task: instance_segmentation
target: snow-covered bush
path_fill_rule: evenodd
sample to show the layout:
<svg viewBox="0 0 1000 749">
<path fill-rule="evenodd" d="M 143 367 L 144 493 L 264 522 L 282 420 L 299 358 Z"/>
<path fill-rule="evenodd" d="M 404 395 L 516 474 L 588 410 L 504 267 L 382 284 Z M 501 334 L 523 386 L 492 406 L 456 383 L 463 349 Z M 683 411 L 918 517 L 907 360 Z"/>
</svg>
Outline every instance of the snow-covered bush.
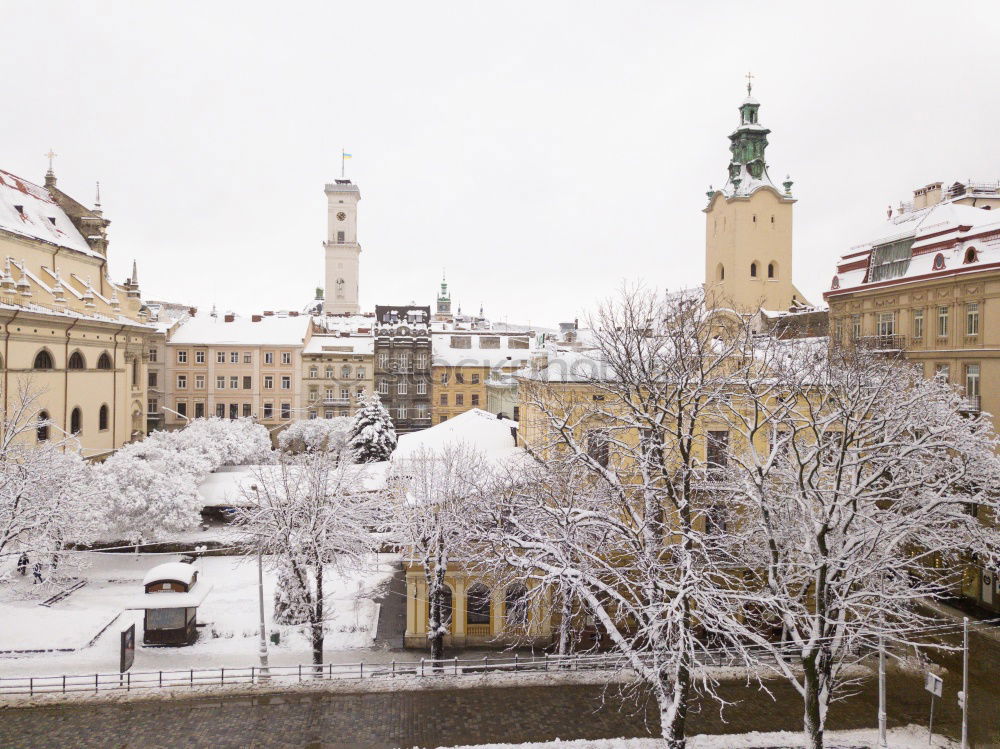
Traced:
<svg viewBox="0 0 1000 749">
<path fill-rule="evenodd" d="M 388 460 L 396 446 L 397 438 L 390 415 L 381 403 L 377 393 L 373 393 L 362 400 L 362 406 L 355 416 L 348 440 L 348 446 L 355 456 L 355 461 L 359 463 L 381 462 Z"/>
<path fill-rule="evenodd" d="M 154 432 L 143 441 L 123 446 L 98 469 L 109 527 L 133 540 L 148 539 L 189 528 L 198 522 L 202 504 L 197 489 L 206 476 L 226 463 L 236 465 L 270 463 L 274 458 L 266 428 L 247 419 L 229 420 L 212 418 L 195 420 L 182 430 L 171 432 Z"/>
<path fill-rule="evenodd" d="M 345 447 L 353 422 L 348 417 L 337 417 L 328 419 L 319 419 L 297 420 L 279 434 L 278 446 L 281 451 L 292 454 L 322 451 L 339 453 Z"/>
</svg>

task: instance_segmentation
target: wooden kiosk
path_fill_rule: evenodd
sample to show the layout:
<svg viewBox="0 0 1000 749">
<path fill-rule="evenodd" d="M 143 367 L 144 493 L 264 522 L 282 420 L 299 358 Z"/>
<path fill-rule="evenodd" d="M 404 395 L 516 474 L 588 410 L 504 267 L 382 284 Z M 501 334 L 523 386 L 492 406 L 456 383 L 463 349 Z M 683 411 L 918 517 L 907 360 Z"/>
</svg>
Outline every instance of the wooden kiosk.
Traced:
<svg viewBox="0 0 1000 749">
<path fill-rule="evenodd" d="M 198 573 L 193 564 L 182 562 L 171 562 L 158 565 L 147 572 L 143 580 L 144 593 L 140 600 L 127 608 L 144 610 L 144 622 L 143 643 L 147 645 L 164 645 L 181 646 L 193 644 L 197 636 L 197 610 L 212 588 L 211 584 L 198 580 Z"/>
</svg>

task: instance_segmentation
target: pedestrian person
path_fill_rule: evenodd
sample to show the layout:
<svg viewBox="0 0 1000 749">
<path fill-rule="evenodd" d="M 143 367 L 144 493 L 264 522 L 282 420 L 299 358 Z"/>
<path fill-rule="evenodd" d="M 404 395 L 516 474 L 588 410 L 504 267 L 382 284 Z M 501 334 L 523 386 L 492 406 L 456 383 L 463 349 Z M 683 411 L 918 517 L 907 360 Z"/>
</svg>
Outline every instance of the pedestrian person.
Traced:
<svg viewBox="0 0 1000 749">
<path fill-rule="evenodd" d="M 18 559 L 17 564 L 17 571 L 23 576 L 27 575 L 26 574 L 27 567 L 29 563 L 29 559 L 26 552 L 22 552 Z"/>
<path fill-rule="evenodd" d="M 43 583 L 42 570 L 42 566 L 40 562 L 36 561 L 33 567 L 33 578 L 34 576 L 33 584 Z"/>
</svg>

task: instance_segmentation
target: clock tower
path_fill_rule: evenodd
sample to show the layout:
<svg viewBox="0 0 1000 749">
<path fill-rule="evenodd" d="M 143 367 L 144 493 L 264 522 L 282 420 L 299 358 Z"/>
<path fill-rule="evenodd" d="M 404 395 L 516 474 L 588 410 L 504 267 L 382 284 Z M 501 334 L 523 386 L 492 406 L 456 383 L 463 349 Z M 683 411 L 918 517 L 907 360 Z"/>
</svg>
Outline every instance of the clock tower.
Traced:
<svg viewBox="0 0 1000 749">
<path fill-rule="evenodd" d="M 348 179 L 338 179 L 332 184 L 326 184 L 325 188 L 328 204 L 328 227 L 327 238 L 323 245 L 325 253 L 325 289 L 324 312 L 334 314 L 355 314 L 359 312 L 359 258 L 361 250 L 357 240 L 357 206 L 360 199 L 360 189 Z"/>
</svg>

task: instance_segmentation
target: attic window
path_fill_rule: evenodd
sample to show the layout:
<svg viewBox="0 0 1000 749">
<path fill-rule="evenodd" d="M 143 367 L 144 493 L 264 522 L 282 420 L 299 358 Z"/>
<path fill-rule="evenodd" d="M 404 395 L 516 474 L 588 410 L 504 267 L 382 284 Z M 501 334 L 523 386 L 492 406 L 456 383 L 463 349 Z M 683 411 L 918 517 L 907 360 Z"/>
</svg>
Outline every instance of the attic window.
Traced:
<svg viewBox="0 0 1000 749">
<path fill-rule="evenodd" d="M 945 268 L 945 262 L 943 254 L 939 253 L 933 258 L 933 270 L 941 270 Z"/>
<path fill-rule="evenodd" d="M 911 259 L 911 249 L 914 239 L 910 237 L 874 247 L 871 254 L 868 277 L 867 282 L 876 282 L 901 277 L 906 273 Z"/>
<path fill-rule="evenodd" d="M 52 216 L 48 217 L 47 217 L 51 225 L 54 226 L 56 225 L 56 218 Z"/>
<path fill-rule="evenodd" d="M 24 207 L 23 205 L 15 205 L 14 207 L 22 219 L 25 218 L 25 214 Z"/>
<path fill-rule="evenodd" d="M 976 262 L 977 258 L 977 252 L 975 248 L 971 247 L 966 250 L 964 257 L 963 263 L 967 264 Z"/>
</svg>

